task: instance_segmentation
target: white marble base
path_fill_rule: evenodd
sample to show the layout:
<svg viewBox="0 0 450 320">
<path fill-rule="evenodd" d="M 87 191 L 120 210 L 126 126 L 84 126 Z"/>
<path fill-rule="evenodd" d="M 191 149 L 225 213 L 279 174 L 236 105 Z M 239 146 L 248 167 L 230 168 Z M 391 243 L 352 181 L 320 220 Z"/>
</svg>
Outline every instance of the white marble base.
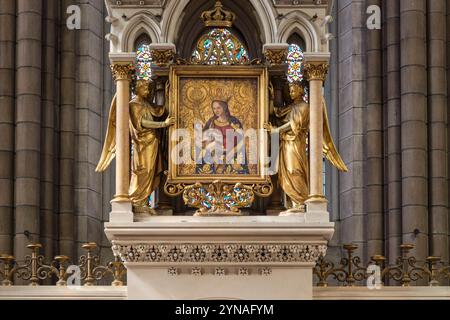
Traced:
<svg viewBox="0 0 450 320">
<path fill-rule="evenodd" d="M 212 298 L 247 299 L 312 299 L 312 269 L 319 257 L 325 254 L 327 245 L 334 232 L 334 224 L 329 222 L 315 223 L 305 223 L 304 219 L 295 216 L 281 217 L 260 216 L 234 217 L 218 217 L 154 216 L 135 223 L 107 223 L 105 231 L 107 236 L 112 242 L 115 254 L 121 257 L 128 270 L 128 298 L 133 299 L 197 299 Z"/>
<path fill-rule="evenodd" d="M 300 300 L 309 300 L 313 298 L 312 277 L 312 266 L 273 269 L 270 275 L 262 275 L 257 273 L 246 275 L 218 275 L 210 274 L 198 276 L 189 274 L 169 275 L 167 268 L 149 268 L 145 265 L 133 264 L 127 264 L 128 274 L 128 300 L 198 300 L 202 299 L 247 300 L 275 300 L 279 299 Z"/>
<path fill-rule="evenodd" d="M 110 223 L 132 223 L 134 220 L 134 215 L 132 211 L 132 206 L 131 202 L 111 202 L 112 208 L 112 209 L 110 213 Z"/>
</svg>

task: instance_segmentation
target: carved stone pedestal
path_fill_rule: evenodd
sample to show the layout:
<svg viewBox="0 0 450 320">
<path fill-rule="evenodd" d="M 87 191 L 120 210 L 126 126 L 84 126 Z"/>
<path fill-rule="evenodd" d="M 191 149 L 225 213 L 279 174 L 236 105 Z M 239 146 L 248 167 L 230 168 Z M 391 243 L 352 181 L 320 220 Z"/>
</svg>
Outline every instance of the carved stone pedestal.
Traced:
<svg viewBox="0 0 450 320">
<path fill-rule="evenodd" d="M 327 243 L 334 233 L 334 223 L 308 223 L 297 217 L 150 217 L 144 221 L 129 223 L 106 223 L 106 234 L 113 244 L 113 252 L 122 258 L 128 270 L 128 299 L 150 300 L 169 299 L 300 299 L 312 299 L 313 295 L 312 269 L 318 258 L 326 253 Z"/>
</svg>

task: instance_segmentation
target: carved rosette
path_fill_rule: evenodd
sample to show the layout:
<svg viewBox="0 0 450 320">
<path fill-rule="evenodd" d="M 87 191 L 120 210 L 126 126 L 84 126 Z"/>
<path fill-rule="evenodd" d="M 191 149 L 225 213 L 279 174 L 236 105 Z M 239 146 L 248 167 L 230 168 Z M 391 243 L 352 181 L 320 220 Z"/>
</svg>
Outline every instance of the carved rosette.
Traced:
<svg viewBox="0 0 450 320">
<path fill-rule="evenodd" d="M 152 62 L 156 65 L 160 67 L 163 67 L 169 65 L 173 60 L 175 56 L 174 50 L 170 49 L 164 49 L 162 50 L 152 50 L 151 52 L 152 58 Z"/>
<path fill-rule="evenodd" d="M 245 265 L 251 263 L 269 264 L 274 263 L 316 263 L 318 259 L 326 255 L 327 246 L 322 244 L 269 244 L 222 243 L 180 244 L 152 243 L 153 244 L 118 244 L 113 242 L 113 251 L 119 255 L 124 262 L 133 263 L 137 262 L 152 263 L 184 264 L 201 263 L 216 263 L 220 265 L 223 263 L 229 263 Z"/>
<path fill-rule="evenodd" d="M 283 49 L 267 49 L 264 54 L 265 54 L 266 61 L 271 65 L 280 65 L 286 63 L 287 56 L 288 52 L 287 48 Z"/>
<path fill-rule="evenodd" d="M 307 80 L 309 81 L 316 80 L 325 81 L 328 73 L 329 64 L 327 63 L 306 63 L 304 66 L 304 72 Z"/>
<path fill-rule="evenodd" d="M 111 65 L 111 69 L 113 77 L 115 81 L 125 80 L 127 81 L 131 81 L 135 71 L 134 66 L 131 64 L 113 64 L 115 65 Z"/>
</svg>

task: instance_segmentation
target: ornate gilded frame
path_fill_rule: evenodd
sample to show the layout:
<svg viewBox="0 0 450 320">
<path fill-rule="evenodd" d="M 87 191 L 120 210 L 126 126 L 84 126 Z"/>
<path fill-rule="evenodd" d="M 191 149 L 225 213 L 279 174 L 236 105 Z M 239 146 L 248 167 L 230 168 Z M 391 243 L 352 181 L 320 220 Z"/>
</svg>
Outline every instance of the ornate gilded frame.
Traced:
<svg viewBox="0 0 450 320">
<path fill-rule="evenodd" d="M 180 127 L 179 117 L 180 97 L 180 80 L 183 78 L 210 78 L 214 79 L 221 78 L 231 79 L 256 78 L 258 82 L 257 88 L 258 102 L 258 129 L 263 133 L 265 123 L 269 121 L 269 96 L 268 87 L 269 83 L 267 67 L 258 65 L 218 66 L 204 65 L 172 65 L 170 71 L 170 115 L 176 119 L 176 124 L 170 128 L 169 137 L 172 137 L 174 131 Z M 171 196 L 177 196 L 183 193 L 186 187 L 201 183 L 204 185 L 218 182 L 230 185 L 240 183 L 246 186 L 250 186 L 256 195 L 266 197 L 271 195 L 273 188 L 268 172 L 265 168 L 264 164 L 268 156 L 268 141 L 265 136 L 264 143 L 260 143 L 260 147 L 258 151 L 258 175 L 249 177 L 242 175 L 238 176 L 216 175 L 193 175 L 186 177 L 178 177 L 177 166 L 171 158 L 172 154 L 172 150 L 176 147 L 177 141 L 169 140 L 169 169 L 166 173 L 167 177 L 167 181 L 165 187 L 165 192 Z M 262 137 L 259 136 L 260 142 Z"/>
</svg>

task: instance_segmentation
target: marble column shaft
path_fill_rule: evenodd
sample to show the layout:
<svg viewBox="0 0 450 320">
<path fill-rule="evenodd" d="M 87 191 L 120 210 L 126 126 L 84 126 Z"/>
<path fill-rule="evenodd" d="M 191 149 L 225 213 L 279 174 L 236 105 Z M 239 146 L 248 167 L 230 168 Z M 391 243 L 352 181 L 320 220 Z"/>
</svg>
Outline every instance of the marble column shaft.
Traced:
<svg viewBox="0 0 450 320">
<path fill-rule="evenodd" d="M 116 138 L 116 193 L 114 201 L 119 202 L 128 202 L 130 175 L 130 151 L 129 128 L 129 114 L 130 86 L 131 74 L 129 70 L 130 65 L 124 64 L 115 64 L 113 67 L 113 74 L 115 78 L 117 87 Z"/>
<path fill-rule="evenodd" d="M 14 204 L 14 139 L 15 129 L 14 125 L 15 105 L 15 39 L 16 0 L 5 0 L 1 2 L 0 13 L 0 108 L 1 112 L 0 121 L 0 206 L 0 252 L 11 254 L 13 253 L 13 244 L 12 242 L 14 230 L 13 226 Z"/>
<path fill-rule="evenodd" d="M 426 39 L 426 0 L 417 0 L 415 1 L 400 1 L 401 58 L 401 94 L 402 178 L 402 230 L 404 243 L 412 243 L 416 246 L 413 253 L 419 260 L 424 260 L 428 254 L 428 156 L 427 111 L 427 62 Z"/>
<path fill-rule="evenodd" d="M 329 67 L 328 63 L 307 63 L 305 66 L 306 74 L 310 87 L 310 121 L 309 144 L 310 172 L 310 200 L 317 201 L 325 200 L 323 189 L 323 107 L 322 101 L 323 97 L 323 86 Z"/>
<path fill-rule="evenodd" d="M 428 112 L 429 156 L 429 185 L 430 245 L 430 255 L 436 256 L 440 256 L 446 261 L 448 261 L 449 252 L 448 247 L 448 207 L 449 203 L 448 196 L 448 172 L 447 165 L 448 161 L 447 148 L 447 103 L 446 46 L 446 0 L 435 0 L 427 2 L 427 19 L 428 63 Z"/>
</svg>

